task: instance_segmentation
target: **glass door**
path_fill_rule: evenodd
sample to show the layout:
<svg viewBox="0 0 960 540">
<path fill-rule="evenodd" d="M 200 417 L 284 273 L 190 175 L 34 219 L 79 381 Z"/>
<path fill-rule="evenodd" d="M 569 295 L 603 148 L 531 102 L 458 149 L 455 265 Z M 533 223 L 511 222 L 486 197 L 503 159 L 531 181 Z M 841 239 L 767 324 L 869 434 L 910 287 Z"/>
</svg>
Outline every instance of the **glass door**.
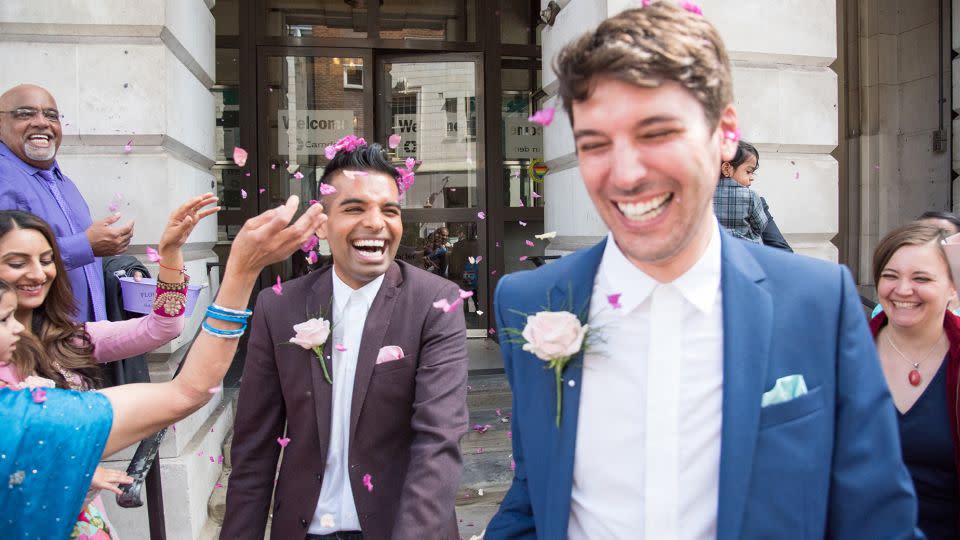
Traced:
<svg viewBox="0 0 960 540">
<path fill-rule="evenodd" d="M 486 195 L 484 183 L 482 102 L 479 90 L 482 86 L 480 54 L 430 54 L 413 56 L 382 56 L 377 59 L 376 111 L 377 141 L 387 141 L 392 134 L 399 136 L 399 144 L 392 152 L 398 163 L 413 157 L 416 163 L 416 182 L 402 199 L 404 231 L 397 258 L 453 281 L 463 290 L 473 291 L 474 295 L 463 303 L 469 335 L 480 337 L 487 335 L 486 223 L 483 211 Z"/>
<path fill-rule="evenodd" d="M 258 52 L 258 79 L 261 85 L 258 91 L 258 178 L 246 184 L 256 187 L 247 188 L 244 194 L 247 199 L 255 202 L 258 212 L 280 205 L 292 194 L 298 194 L 304 211 L 311 199 L 318 199 L 318 184 L 327 161 L 324 155 L 324 148 L 347 135 L 369 138 L 373 132 L 373 95 L 372 56 L 369 50 L 291 47 L 259 47 Z M 289 259 L 272 267 L 263 276 L 262 286 L 270 286 L 279 275 L 283 281 L 303 275 L 308 271 L 308 263 L 303 253 L 297 252 Z M 324 241 L 317 249 L 322 258 L 330 253 Z"/>
</svg>

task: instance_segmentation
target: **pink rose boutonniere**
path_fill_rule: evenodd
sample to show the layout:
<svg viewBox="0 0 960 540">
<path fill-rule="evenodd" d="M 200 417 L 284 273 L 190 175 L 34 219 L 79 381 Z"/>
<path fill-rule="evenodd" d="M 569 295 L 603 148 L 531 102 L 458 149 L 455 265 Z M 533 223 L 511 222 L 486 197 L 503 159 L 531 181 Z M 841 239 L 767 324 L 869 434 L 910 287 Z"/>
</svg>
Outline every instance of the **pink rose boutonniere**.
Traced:
<svg viewBox="0 0 960 540">
<path fill-rule="evenodd" d="M 288 341 L 305 349 L 312 349 L 317 356 L 322 368 L 324 376 L 327 382 L 332 384 L 332 380 L 326 365 L 323 355 L 323 346 L 326 342 L 330 334 L 331 329 L 329 321 L 320 317 L 316 317 L 293 326 L 295 336 Z"/>
<path fill-rule="evenodd" d="M 556 423 L 559 428 L 562 408 L 562 374 L 571 359 L 582 350 L 589 331 L 589 325 L 583 324 L 577 316 L 568 311 L 543 311 L 527 316 L 527 322 L 520 335 L 523 350 L 531 353 L 544 362 L 546 368 L 554 372 L 557 395 L 557 404 Z"/>
</svg>

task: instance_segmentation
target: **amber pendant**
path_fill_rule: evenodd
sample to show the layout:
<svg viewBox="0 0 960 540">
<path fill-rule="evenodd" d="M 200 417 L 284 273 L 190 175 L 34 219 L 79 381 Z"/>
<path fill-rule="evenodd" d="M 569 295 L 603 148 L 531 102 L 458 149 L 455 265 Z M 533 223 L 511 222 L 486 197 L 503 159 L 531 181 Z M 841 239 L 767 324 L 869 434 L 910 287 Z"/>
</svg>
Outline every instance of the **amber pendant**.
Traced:
<svg viewBox="0 0 960 540">
<path fill-rule="evenodd" d="M 915 387 L 919 386 L 922 381 L 922 377 L 917 369 L 914 369 L 909 372 L 908 376 L 908 380 L 911 385 Z"/>
</svg>

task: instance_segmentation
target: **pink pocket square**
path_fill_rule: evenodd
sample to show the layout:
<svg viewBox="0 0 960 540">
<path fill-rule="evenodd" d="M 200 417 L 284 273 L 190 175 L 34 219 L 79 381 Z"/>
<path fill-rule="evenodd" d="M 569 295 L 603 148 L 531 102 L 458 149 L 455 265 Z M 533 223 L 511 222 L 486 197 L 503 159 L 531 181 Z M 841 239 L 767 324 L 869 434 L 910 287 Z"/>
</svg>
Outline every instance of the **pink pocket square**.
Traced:
<svg viewBox="0 0 960 540">
<path fill-rule="evenodd" d="M 377 365 L 398 360 L 404 358 L 404 351 L 398 346 L 385 346 L 379 350 L 376 362 Z"/>
</svg>

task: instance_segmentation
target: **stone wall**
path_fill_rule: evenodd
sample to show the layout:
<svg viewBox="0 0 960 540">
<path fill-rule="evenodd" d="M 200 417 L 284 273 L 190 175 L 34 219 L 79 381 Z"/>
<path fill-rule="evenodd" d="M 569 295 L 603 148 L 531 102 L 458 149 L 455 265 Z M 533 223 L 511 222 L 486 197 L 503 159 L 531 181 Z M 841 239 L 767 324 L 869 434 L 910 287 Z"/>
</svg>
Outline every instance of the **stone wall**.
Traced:
<svg viewBox="0 0 960 540">
<path fill-rule="evenodd" d="M 119 202 L 124 221 L 133 218 L 136 223 L 130 253 L 143 255 L 147 246 L 156 246 L 170 211 L 192 196 L 213 190 L 214 100 L 208 89 L 215 79 L 214 20 L 208 3 L 201 0 L 99 0 L 95 2 L 64 2 L 57 0 L 5 0 L 0 9 L 0 89 L 20 83 L 36 83 L 51 90 L 63 115 L 64 140 L 58 158 L 65 172 L 76 182 L 90 206 L 94 219 L 105 217 L 112 202 Z M 206 503 L 219 473 L 219 464 L 211 464 L 206 453 L 216 452 L 231 417 L 215 401 L 171 430 L 160 454 L 169 538 L 197 538 L 206 518 Z M 187 270 L 195 283 L 217 284 L 218 274 L 208 276 L 205 262 L 217 260 L 211 249 L 216 239 L 216 218 L 209 218 L 195 229 L 186 248 Z M 195 332 L 213 287 L 207 287 L 182 336 L 153 354 L 156 379 L 171 376 L 170 359 L 182 356 L 185 345 Z M 142 538 L 146 529 L 146 510 L 118 510 L 110 503 L 109 513 L 121 537 Z M 121 453 L 109 466 L 123 468 L 133 449 Z M 132 152 L 124 152 L 126 143 L 132 142 Z"/>
</svg>

